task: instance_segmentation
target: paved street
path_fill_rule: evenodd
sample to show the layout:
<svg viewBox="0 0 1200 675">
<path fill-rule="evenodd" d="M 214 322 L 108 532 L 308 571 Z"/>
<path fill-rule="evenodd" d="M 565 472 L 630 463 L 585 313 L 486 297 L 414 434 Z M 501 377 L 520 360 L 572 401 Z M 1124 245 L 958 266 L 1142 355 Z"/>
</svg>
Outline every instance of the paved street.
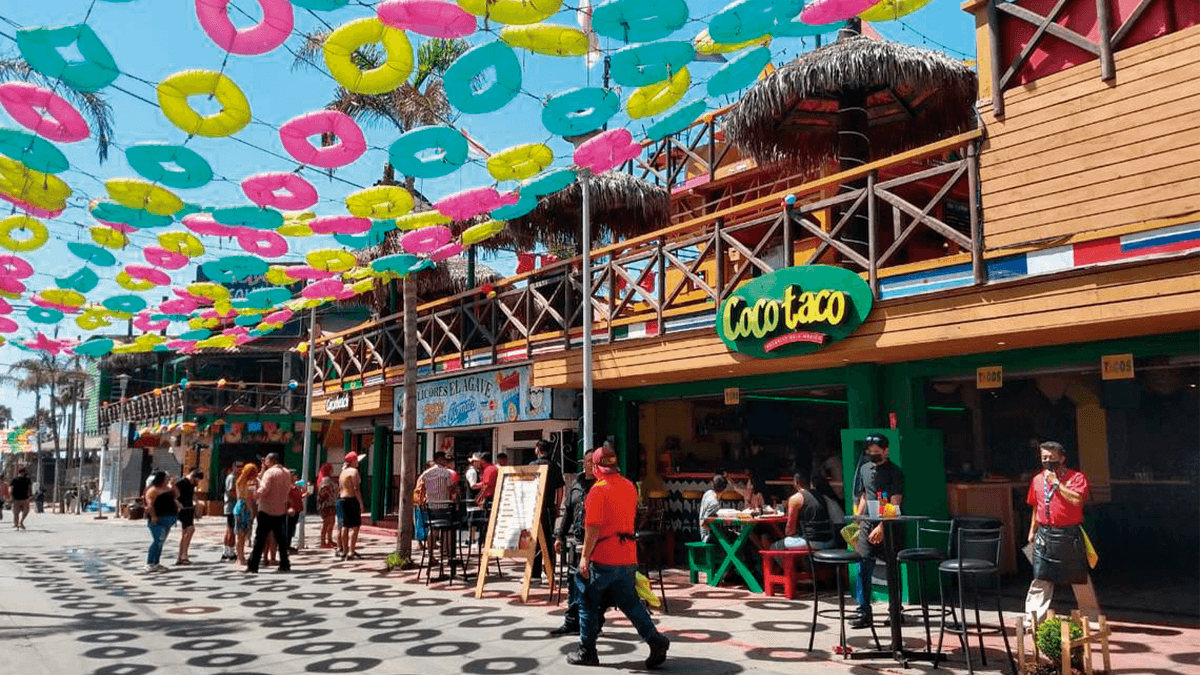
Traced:
<svg viewBox="0 0 1200 675">
<path fill-rule="evenodd" d="M 383 674 L 508 673 L 582 671 L 564 662 L 575 641 L 547 635 L 561 620 L 561 606 L 547 605 L 545 589 L 535 587 L 527 606 L 516 600 L 517 574 L 514 567 L 478 601 L 463 583 L 423 586 L 409 573 L 385 573 L 383 559 L 391 542 L 368 535 L 362 562 L 338 563 L 327 552 L 307 551 L 294 558 L 292 574 L 281 574 L 266 566 L 258 576 L 240 574 L 233 564 L 219 562 L 222 519 L 202 518 L 191 556 L 195 564 L 153 575 L 140 572 L 149 538 L 145 523 L 34 513 L 25 532 L 13 532 L 10 521 L 0 524 L 0 674 L 41 675 L 136 675 L 186 673 L 217 675 L 366 672 Z M 806 601 L 780 601 L 734 589 L 690 586 L 675 577 L 668 585 L 670 614 L 654 614 L 662 630 L 674 641 L 664 671 L 680 673 L 869 673 L 876 669 L 829 659 L 829 649 L 837 640 L 836 613 L 821 618 L 816 651 L 806 653 L 811 605 Z M 1114 643 L 1114 671 L 1157 674 L 1198 672 L 1197 630 L 1133 626 L 1119 628 L 1130 633 Z M 611 615 L 598 647 L 605 672 L 641 670 L 647 650 L 627 622 Z M 998 641 L 988 637 L 989 660 L 984 672 L 998 672 L 1003 660 Z M 173 531 L 163 555 L 164 565 L 173 563 L 179 536 Z M 950 669 L 966 672 L 957 650 Z M 851 644 L 862 649 L 868 641 L 856 632 Z M 909 673 L 929 670 L 925 664 Z"/>
</svg>

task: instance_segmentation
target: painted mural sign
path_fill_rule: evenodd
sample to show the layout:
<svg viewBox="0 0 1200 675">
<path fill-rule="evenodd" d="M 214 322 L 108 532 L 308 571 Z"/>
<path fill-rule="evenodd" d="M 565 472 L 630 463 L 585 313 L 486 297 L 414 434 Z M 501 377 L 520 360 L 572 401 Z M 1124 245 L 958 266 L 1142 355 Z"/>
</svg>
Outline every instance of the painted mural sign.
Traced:
<svg viewBox="0 0 1200 675">
<path fill-rule="evenodd" d="M 755 279 L 741 286 L 725 299 L 716 315 L 716 331 L 729 349 L 758 358 L 795 356 L 814 352 L 853 333 L 866 319 L 872 307 L 873 297 L 869 286 L 856 273 L 839 267 L 814 265 L 785 268 Z"/>
<path fill-rule="evenodd" d="M 476 426 L 511 422 L 550 419 L 552 398 L 550 389 L 530 386 L 531 373 L 527 367 L 503 369 L 427 382 L 417 384 L 417 429 L 428 429 Z M 403 428 L 403 387 L 397 387 L 394 393 L 394 427 L 398 430 Z"/>
</svg>

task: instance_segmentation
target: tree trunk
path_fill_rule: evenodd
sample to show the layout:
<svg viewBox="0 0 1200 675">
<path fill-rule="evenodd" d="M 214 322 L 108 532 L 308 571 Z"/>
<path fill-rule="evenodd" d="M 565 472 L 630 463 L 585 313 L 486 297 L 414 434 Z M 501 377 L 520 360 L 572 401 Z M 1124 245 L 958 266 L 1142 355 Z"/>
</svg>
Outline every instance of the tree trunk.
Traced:
<svg viewBox="0 0 1200 675">
<path fill-rule="evenodd" d="M 870 144 L 868 135 L 869 121 L 867 110 L 867 92 L 863 90 L 848 90 L 843 91 L 839 97 L 836 119 L 838 139 L 839 170 L 844 172 L 856 169 L 867 163 L 870 158 Z M 869 225 L 864 205 L 843 229 L 842 240 L 866 250 Z M 861 31 L 861 22 L 856 18 L 847 21 L 846 26 L 839 31 L 839 39 L 856 37 Z M 838 186 L 840 193 L 853 192 L 866 186 L 867 181 L 864 177 Z M 850 209 L 848 204 L 838 209 L 838 220 Z"/>
<path fill-rule="evenodd" d="M 403 391 L 403 409 L 404 419 L 400 462 L 399 519 L 397 537 L 397 549 L 403 559 L 411 559 L 414 532 L 413 511 L 414 507 L 412 494 L 415 486 L 417 455 L 417 421 L 416 400 L 418 341 L 415 281 L 410 273 L 402 278 L 403 290 L 404 368 Z"/>
</svg>

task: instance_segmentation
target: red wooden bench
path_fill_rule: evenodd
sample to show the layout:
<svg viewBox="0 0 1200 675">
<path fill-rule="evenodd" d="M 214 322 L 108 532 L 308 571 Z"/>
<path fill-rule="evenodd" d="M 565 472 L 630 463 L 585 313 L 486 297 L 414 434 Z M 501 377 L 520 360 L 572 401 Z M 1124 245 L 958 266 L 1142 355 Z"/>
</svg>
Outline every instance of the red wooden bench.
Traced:
<svg viewBox="0 0 1200 675">
<path fill-rule="evenodd" d="M 764 593 L 768 596 L 775 596 L 775 586 L 782 586 L 782 595 L 790 599 L 795 599 L 797 582 L 810 579 L 808 571 L 799 568 L 798 563 L 812 551 L 807 547 L 799 549 L 789 549 L 779 550 L 771 549 L 759 551 L 763 564 L 762 572 Z"/>
</svg>

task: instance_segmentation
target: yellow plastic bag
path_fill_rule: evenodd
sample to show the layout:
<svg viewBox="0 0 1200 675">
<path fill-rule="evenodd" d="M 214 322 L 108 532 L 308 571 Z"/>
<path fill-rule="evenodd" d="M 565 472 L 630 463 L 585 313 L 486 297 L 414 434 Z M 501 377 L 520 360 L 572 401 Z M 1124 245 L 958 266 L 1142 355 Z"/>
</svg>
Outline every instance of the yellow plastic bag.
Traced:
<svg viewBox="0 0 1200 675">
<path fill-rule="evenodd" d="M 640 572 L 637 572 L 635 578 L 635 588 L 639 597 L 647 602 L 653 607 L 658 608 L 661 604 L 661 599 L 651 590 L 650 580 Z"/>
<path fill-rule="evenodd" d="M 857 545 L 859 529 L 859 524 L 856 522 L 852 522 L 841 529 L 841 536 L 849 546 L 853 547 Z"/>
<path fill-rule="evenodd" d="M 1085 530 L 1080 527 L 1084 543 L 1086 556 L 1089 567 L 1094 569 L 1098 562 L 1098 555 L 1093 546 Z"/>
</svg>

